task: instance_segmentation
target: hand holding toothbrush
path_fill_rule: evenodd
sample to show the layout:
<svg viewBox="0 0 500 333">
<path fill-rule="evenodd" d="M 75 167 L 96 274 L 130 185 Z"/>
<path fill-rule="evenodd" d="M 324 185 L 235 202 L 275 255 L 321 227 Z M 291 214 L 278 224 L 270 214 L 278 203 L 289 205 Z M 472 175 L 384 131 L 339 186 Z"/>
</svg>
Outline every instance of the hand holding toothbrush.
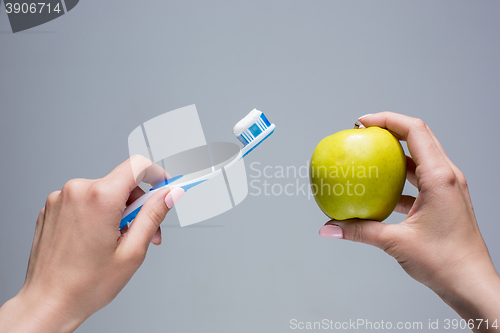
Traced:
<svg viewBox="0 0 500 333">
<path fill-rule="evenodd" d="M 137 186 L 142 180 L 153 185 L 166 179 L 168 175 L 162 168 L 140 155 L 132 157 L 120 165 L 104 178 L 96 180 L 74 179 L 65 184 L 62 190 L 50 194 L 45 206 L 39 214 L 25 282 L 18 294 L 0 308 L 0 332 L 71 332 L 91 315 L 112 301 L 125 285 L 143 262 L 150 242 L 159 245 L 161 241 L 160 225 L 170 209 L 182 196 L 184 191 L 178 188 L 164 189 L 156 193 L 146 202 L 130 228 L 118 229 L 125 206 L 129 204 L 145 193 Z"/>
<path fill-rule="evenodd" d="M 135 155 L 120 165 L 104 178 L 96 180 L 74 179 L 65 184 L 62 190 L 50 194 L 45 207 L 39 214 L 25 283 L 18 294 L 0 308 L 0 332 L 71 332 L 91 315 L 112 301 L 126 284 L 143 262 L 150 242 L 157 245 L 161 244 L 161 232 L 160 225 L 168 212 L 183 195 L 186 190 L 212 178 L 222 170 L 216 171 L 202 177 L 183 182 L 181 175 L 172 178 L 158 165 L 139 155 Z M 235 135 L 244 145 L 236 159 L 223 167 L 228 168 L 236 161 L 244 157 L 274 132 L 274 127 L 260 111 L 253 110 L 235 126 Z M 137 185 L 143 181 L 154 186 L 152 190 L 145 194 Z"/>
</svg>

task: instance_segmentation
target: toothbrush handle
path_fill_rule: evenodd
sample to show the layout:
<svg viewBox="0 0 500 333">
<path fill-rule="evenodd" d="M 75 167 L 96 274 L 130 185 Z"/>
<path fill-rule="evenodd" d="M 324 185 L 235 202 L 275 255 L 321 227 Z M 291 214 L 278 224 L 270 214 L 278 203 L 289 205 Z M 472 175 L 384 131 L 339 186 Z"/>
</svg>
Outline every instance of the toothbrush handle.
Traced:
<svg viewBox="0 0 500 333">
<path fill-rule="evenodd" d="M 176 180 L 180 179 L 182 176 L 177 176 L 165 181 L 164 183 L 160 183 L 160 187 L 156 186 L 146 193 L 137 199 L 127 207 L 122 215 L 122 218 L 119 229 L 121 230 L 124 226 L 131 222 L 137 215 L 144 204 L 156 191 L 172 186 L 183 188 L 185 191 L 206 181 L 213 178 L 222 173 L 221 168 L 208 174 L 179 184 L 171 184 Z M 166 184 L 170 184 L 167 186 Z"/>
<path fill-rule="evenodd" d="M 146 193 L 137 199 L 131 204 L 127 206 L 123 214 L 122 213 L 122 218 L 119 229 L 121 230 L 122 228 L 134 219 L 142 207 L 149 197 L 153 195 L 158 189 L 156 189 Z"/>
</svg>

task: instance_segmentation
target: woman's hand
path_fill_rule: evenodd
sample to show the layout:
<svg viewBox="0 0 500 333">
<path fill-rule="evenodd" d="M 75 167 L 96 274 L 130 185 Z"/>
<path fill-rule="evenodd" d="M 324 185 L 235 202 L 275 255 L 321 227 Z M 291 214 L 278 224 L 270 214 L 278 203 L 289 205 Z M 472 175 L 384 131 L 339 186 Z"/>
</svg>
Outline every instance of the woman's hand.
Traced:
<svg viewBox="0 0 500 333">
<path fill-rule="evenodd" d="M 407 215 L 404 221 L 398 224 L 386 224 L 374 221 L 351 220 L 347 221 L 330 221 L 319 231 L 322 237 L 341 238 L 376 246 L 393 256 L 410 276 L 429 287 L 465 319 L 489 319 L 490 326 L 496 318 L 500 326 L 500 279 L 493 265 L 477 224 L 464 176 L 446 155 L 442 147 L 430 129 L 422 120 L 388 112 L 363 116 L 359 119 L 365 127 L 376 126 L 388 129 L 400 139 L 406 141 L 411 157 L 407 156 L 407 180 L 419 189 L 419 193 L 416 198 L 409 196 L 402 196 L 396 210 Z M 477 329 L 479 321 L 475 321 L 475 332 L 486 331 L 485 323 Z"/>
<path fill-rule="evenodd" d="M 45 207 L 39 214 L 25 282 L 18 294 L 0 308 L 0 332 L 71 332 L 91 315 L 112 301 L 127 283 L 142 263 L 145 258 L 149 243 L 161 244 L 160 225 L 171 207 L 184 193 L 182 189 L 162 190 L 154 194 L 145 204 L 130 227 L 119 230 L 120 220 L 125 207 L 144 193 L 137 185 L 142 181 L 154 184 L 166 179 L 168 175 L 162 168 L 141 156 L 134 156 L 120 165 L 104 178 L 96 180 L 76 179 L 67 182 L 62 190 L 49 195 Z"/>
</svg>

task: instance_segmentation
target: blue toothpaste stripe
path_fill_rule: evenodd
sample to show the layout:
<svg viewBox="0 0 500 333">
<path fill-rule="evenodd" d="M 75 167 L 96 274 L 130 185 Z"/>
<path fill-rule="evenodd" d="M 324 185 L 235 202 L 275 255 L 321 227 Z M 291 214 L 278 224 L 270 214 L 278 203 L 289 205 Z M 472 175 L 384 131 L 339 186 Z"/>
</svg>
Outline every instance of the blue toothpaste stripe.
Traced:
<svg viewBox="0 0 500 333">
<path fill-rule="evenodd" d="M 251 142 L 252 140 L 251 134 L 247 131 L 249 130 L 245 130 L 242 134 L 244 136 L 247 141 L 247 142 Z"/>
<path fill-rule="evenodd" d="M 265 130 L 265 126 L 263 126 L 263 122 L 262 124 L 260 117 L 255 124 L 263 131 Z"/>
<path fill-rule="evenodd" d="M 269 121 L 265 115 L 264 116 L 264 112 L 263 114 L 262 112 L 260 117 L 263 121 L 268 127 L 271 125 Z"/>
<path fill-rule="evenodd" d="M 262 132 L 261 128 L 256 125 L 258 124 L 252 124 L 254 125 L 250 126 L 249 130 L 252 134 L 255 138 L 256 137 L 261 133 L 262 133 Z"/>
<path fill-rule="evenodd" d="M 268 128 L 268 124 L 267 126 L 262 119 L 263 118 L 259 118 L 259 122 L 264 129 L 267 129 Z"/>
<path fill-rule="evenodd" d="M 264 123 L 265 122 L 261 119 L 259 119 L 259 120 L 266 129 L 268 128 L 268 125 Z"/>
<path fill-rule="evenodd" d="M 261 140 L 253 147 L 244 154 L 241 158 L 243 158 L 247 155 L 261 143 L 271 135 L 274 131 L 274 129 L 267 135 Z"/>
<path fill-rule="evenodd" d="M 237 137 L 239 141 L 243 143 L 243 145 L 249 144 L 248 143 L 248 141 L 244 138 L 242 134 L 241 134 Z"/>
</svg>

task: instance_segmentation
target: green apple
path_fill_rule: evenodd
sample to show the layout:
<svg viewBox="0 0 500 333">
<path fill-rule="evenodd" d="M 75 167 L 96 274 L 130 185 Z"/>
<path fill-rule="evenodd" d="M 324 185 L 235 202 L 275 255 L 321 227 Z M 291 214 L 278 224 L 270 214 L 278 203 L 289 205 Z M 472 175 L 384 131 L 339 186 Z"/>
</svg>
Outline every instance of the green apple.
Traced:
<svg viewBox="0 0 500 333">
<path fill-rule="evenodd" d="M 318 205 L 323 212 L 332 219 L 343 220 L 356 218 L 383 221 L 391 214 L 398 202 L 404 186 L 406 175 L 406 160 L 404 150 L 396 137 L 387 130 L 377 127 L 368 127 L 341 131 L 325 138 L 318 144 L 313 153 L 310 164 L 310 179 L 311 189 Z"/>
</svg>

